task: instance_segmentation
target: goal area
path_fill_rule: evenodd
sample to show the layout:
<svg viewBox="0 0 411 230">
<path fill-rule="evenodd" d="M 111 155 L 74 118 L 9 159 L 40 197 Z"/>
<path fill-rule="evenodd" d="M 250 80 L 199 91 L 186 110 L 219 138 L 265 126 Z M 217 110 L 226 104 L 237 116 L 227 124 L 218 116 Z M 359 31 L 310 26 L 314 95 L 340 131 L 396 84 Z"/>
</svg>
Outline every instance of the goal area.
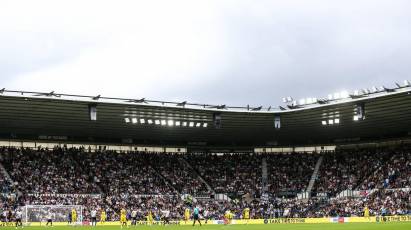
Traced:
<svg viewBox="0 0 411 230">
<path fill-rule="evenodd" d="M 74 225 L 81 225 L 83 218 L 83 213 L 84 207 L 80 205 L 27 205 L 22 207 L 23 217 L 23 221 L 26 226 L 28 226 L 32 223 L 38 223 L 41 225 L 45 225 L 50 216 L 53 222 L 53 223 L 58 222 L 63 222 L 68 224 L 70 219 L 69 218 L 73 209 L 75 209 L 77 214 L 77 218 L 73 224 Z"/>
</svg>

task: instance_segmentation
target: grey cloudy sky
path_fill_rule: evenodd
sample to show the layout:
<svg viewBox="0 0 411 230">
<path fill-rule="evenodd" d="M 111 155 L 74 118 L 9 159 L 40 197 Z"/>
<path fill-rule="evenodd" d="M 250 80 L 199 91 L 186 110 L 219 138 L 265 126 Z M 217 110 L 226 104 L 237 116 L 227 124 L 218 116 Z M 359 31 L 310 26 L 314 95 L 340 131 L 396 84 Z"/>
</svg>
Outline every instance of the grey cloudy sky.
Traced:
<svg viewBox="0 0 411 230">
<path fill-rule="evenodd" d="M 280 105 L 282 97 L 291 95 L 296 99 L 304 97 L 321 97 L 337 91 L 384 85 L 389 86 L 410 78 L 411 66 L 411 0 L 376 0 L 332 1 L 328 0 L 274 1 L 255 0 L 161 1 L 154 0 L 140 1 L 75 1 L 38 0 L 34 1 L 2 0 L 0 4 L 0 88 L 70 93 L 169 100 L 236 105 Z"/>
</svg>

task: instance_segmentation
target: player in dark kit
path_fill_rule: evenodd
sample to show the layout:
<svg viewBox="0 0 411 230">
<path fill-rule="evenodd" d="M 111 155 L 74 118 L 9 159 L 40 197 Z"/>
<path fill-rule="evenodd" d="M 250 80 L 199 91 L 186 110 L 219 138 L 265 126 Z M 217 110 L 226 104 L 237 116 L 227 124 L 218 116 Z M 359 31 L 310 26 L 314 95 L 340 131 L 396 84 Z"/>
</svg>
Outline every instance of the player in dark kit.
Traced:
<svg viewBox="0 0 411 230">
<path fill-rule="evenodd" d="M 70 224 L 71 226 L 72 220 L 72 215 L 70 211 L 68 214 L 68 218 L 67 216 L 68 220 L 67 221 L 69 226 Z"/>
<path fill-rule="evenodd" d="M 201 227 L 201 224 L 199 216 L 199 208 L 197 207 L 195 207 L 193 213 L 193 220 L 194 218 L 193 227 L 195 224 L 197 220 L 200 225 Z"/>
</svg>

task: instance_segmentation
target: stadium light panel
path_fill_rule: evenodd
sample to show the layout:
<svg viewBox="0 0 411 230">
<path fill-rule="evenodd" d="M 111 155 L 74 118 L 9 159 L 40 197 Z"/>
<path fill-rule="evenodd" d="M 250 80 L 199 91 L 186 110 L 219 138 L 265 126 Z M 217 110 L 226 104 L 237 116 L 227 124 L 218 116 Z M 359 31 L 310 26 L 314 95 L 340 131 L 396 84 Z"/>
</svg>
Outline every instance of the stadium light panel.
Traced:
<svg viewBox="0 0 411 230">
<path fill-rule="evenodd" d="M 160 120 L 155 120 L 155 124 L 158 125 L 160 125 Z"/>
<path fill-rule="evenodd" d="M 327 123 L 324 119 L 322 122 L 322 125 L 327 125 Z"/>
<path fill-rule="evenodd" d="M 334 123 L 337 124 L 341 123 L 340 122 L 340 120 L 341 119 L 338 118 L 334 119 Z"/>
<path fill-rule="evenodd" d="M 185 121 L 183 121 L 182 124 L 182 126 L 186 127 L 187 126 L 187 122 Z"/>
<path fill-rule="evenodd" d="M 196 127 L 201 127 L 201 123 L 199 122 L 197 122 L 196 125 Z"/>
<path fill-rule="evenodd" d="M 203 123 L 203 127 L 206 128 L 208 125 L 208 123 Z"/>
<path fill-rule="evenodd" d="M 147 122 L 149 124 L 153 124 L 153 120 L 152 119 L 148 119 Z"/>
<path fill-rule="evenodd" d="M 328 122 L 329 125 L 333 125 L 334 124 L 334 120 L 333 119 L 329 119 Z"/>
<path fill-rule="evenodd" d="M 130 119 L 127 117 L 125 118 L 124 119 L 126 123 L 130 123 Z"/>
<path fill-rule="evenodd" d="M 287 102 L 287 98 L 282 98 L 283 103 L 286 103 Z"/>
<path fill-rule="evenodd" d="M 340 93 L 334 93 L 333 98 L 336 99 L 340 99 Z"/>
<path fill-rule="evenodd" d="M 137 119 L 138 118 L 132 118 L 132 123 L 135 124 L 138 122 Z"/>
<path fill-rule="evenodd" d="M 139 120 L 141 124 L 145 124 L 145 119 L 142 118 Z"/>
<path fill-rule="evenodd" d="M 346 91 L 341 91 L 340 93 L 340 97 L 343 98 L 348 98 L 349 97 L 349 93 Z"/>
<path fill-rule="evenodd" d="M 175 125 L 178 126 L 182 125 L 181 124 L 181 122 L 179 121 L 175 121 Z"/>
<path fill-rule="evenodd" d="M 167 123 L 168 126 L 174 126 L 174 121 L 172 120 L 168 120 Z"/>
<path fill-rule="evenodd" d="M 97 105 L 95 104 L 90 104 L 89 107 L 89 117 L 90 121 L 97 121 Z M 54 96 L 55 96 L 54 91 L 49 94 L 49 95 Z"/>
<path fill-rule="evenodd" d="M 189 122 L 189 127 L 194 127 L 194 122 Z"/>
<path fill-rule="evenodd" d="M 353 118 L 354 121 L 358 121 L 359 119 L 358 115 L 354 115 Z"/>
<path fill-rule="evenodd" d="M 165 126 L 167 124 L 166 120 L 161 120 L 161 125 Z"/>
</svg>

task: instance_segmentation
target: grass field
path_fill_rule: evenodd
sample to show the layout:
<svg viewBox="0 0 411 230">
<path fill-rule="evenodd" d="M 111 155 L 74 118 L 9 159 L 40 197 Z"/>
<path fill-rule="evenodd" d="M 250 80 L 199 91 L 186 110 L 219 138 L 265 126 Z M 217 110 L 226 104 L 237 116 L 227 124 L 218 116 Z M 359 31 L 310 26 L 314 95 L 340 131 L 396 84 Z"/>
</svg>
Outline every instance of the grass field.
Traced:
<svg viewBox="0 0 411 230">
<path fill-rule="evenodd" d="M 337 230 L 341 229 L 346 230 L 386 230 L 390 229 L 401 230 L 411 230 L 411 222 L 393 222 L 389 223 L 363 223 L 327 224 L 278 224 L 256 225 L 212 225 L 194 226 L 196 227 L 188 226 L 140 226 L 127 228 L 123 228 L 123 230 L 131 229 L 130 230 L 136 229 L 143 230 L 189 230 L 193 229 L 212 230 L 282 230 L 315 230 L 319 229 L 324 230 Z M 82 230 L 89 230 L 93 229 L 98 230 L 121 230 L 120 226 L 101 226 L 93 227 L 89 226 L 75 227 L 62 226 L 48 227 L 36 227 L 26 227 L 22 229 L 37 230 L 43 230 L 47 229 L 58 230 L 71 230 L 75 229 Z M 15 227 L 0 227 L 4 229 L 15 230 Z"/>
</svg>

